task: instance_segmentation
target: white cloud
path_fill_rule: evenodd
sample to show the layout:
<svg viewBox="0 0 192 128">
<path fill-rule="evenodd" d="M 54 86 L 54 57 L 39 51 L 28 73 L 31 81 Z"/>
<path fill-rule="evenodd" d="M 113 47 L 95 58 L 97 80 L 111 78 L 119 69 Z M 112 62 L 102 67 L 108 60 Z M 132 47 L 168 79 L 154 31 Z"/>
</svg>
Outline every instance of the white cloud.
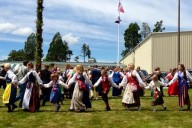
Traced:
<svg viewBox="0 0 192 128">
<path fill-rule="evenodd" d="M 62 39 L 69 43 L 69 44 L 73 44 L 78 43 L 79 39 L 80 38 L 75 36 L 71 33 L 69 33 L 67 34 L 63 36 L 62 35 Z"/>
<path fill-rule="evenodd" d="M 0 32 L 5 33 L 6 33 L 13 31 L 16 27 L 17 26 L 11 23 L 0 23 Z"/>
<path fill-rule="evenodd" d="M 20 28 L 12 32 L 12 34 L 19 35 L 23 35 L 26 36 L 24 35 L 29 35 L 33 32 L 32 28 L 26 27 L 22 27 L 24 28 Z"/>
</svg>

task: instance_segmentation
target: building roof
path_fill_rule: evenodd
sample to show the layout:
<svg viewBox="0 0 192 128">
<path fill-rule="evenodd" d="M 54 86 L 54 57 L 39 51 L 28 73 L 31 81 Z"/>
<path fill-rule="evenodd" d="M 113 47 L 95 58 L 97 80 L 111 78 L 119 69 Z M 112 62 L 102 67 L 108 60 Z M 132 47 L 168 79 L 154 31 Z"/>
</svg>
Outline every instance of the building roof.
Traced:
<svg viewBox="0 0 192 128">
<path fill-rule="evenodd" d="M 154 35 L 167 34 L 172 34 L 177 33 L 179 32 L 153 32 L 150 34 L 136 46 L 129 52 L 120 60 L 120 62 L 134 51 L 139 47 L 147 41 L 145 40 L 147 40 L 153 36 Z M 180 33 L 188 33 L 192 32 L 192 31 L 183 31 L 181 32 Z"/>
</svg>

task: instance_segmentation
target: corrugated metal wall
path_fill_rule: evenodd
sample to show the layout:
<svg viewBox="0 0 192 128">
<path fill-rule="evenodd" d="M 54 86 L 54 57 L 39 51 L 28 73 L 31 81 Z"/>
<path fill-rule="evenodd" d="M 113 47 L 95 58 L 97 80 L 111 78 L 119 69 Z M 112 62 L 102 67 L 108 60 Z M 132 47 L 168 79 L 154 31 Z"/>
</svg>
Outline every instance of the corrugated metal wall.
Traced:
<svg viewBox="0 0 192 128">
<path fill-rule="evenodd" d="M 156 33 L 152 34 L 153 46 L 152 50 L 153 54 L 152 60 L 152 70 L 156 69 L 154 68 L 156 67 L 160 67 L 162 71 L 167 71 L 171 68 L 177 67 L 178 63 L 178 37 L 176 32 L 174 33 Z M 180 50 L 180 57 L 181 63 L 183 63 L 186 67 L 187 68 L 191 68 L 192 66 L 192 32 L 183 32 L 181 33 Z"/>
<path fill-rule="evenodd" d="M 177 67 L 178 63 L 178 37 L 178 33 L 176 32 L 169 32 L 163 33 L 153 33 L 139 45 L 134 48 L 130 54 L 129 52 L 126 57 L 121 60 L 121 63 L 126 64 L 131 63 L 131 62 L 135 64 L 135 66 L 141 66 L 141 68 L 146 70 L 150 73 L 152 73 L 156 67 L 160 67 L 162 71 L 167 71 L 171 68 L 173 68 Z M 180 37 L 181 35 L 180 48 L 180 57 L 181 63 L 185 64 L 186 69 L 192 68 L 192 31 L 187 31 L 189 32 L 181 32 Z"/>
<path fill-rule="evenodd" d="M 138 66 L 142 67 L 140 68 L 143 69 L 147 70 L 148 74 L 149 73 L 153 72 L 150 70 L 152 70 L 151 66 L 152 68 L 152 39 L 150 38 L 146 39 L 148 40 L 144 40 L 146 41 L 142 43 L 135 51 L 135 64 L 136 68 Z"/>
</svg>

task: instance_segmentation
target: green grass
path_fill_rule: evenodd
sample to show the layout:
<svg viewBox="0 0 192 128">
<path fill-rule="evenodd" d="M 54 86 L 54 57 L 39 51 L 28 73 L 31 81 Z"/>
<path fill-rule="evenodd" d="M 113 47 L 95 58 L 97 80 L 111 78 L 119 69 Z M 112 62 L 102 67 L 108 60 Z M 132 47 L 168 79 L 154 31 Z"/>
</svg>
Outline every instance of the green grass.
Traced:
<svg viewBox="0 0 192 128">
<path fill-rule="evenodd" d="M 70 100 L 66 98 L 64 105 L 62 105 L 60 111 L 57 113 L 54 112 L 54 106 L 48 102 L 46 106 L 40 108 L 40 112 L 32 113 L 28 112 L 24 112 L 22 109 L 18 108 L 12 113 L 7 113 L 7 108 L 5 108 L 1 101 L 0 106 L 0 128 L 6 128 L 10 127 L 17 128 L 52 128 L 50 127 L 57 128 L 130 128 L 136 127 L 139 128 L 180 128 L 178 127 L 184 128 L 188 128 L 192 127 L 192 111 L 179 111 L 178 102 L 178 98 L 173 96 L 174 97 L 168 97 L 167 94 L 164 98 L 165 104 L 167 106 L 167 110 L 163 111 L 161 106 L 157 106 L 157 112 L 153 113 L 152 110 L 152 106 L 150 105 L 151 99 L 150 95 L 150 91 L 146 91 L 145 97 L 141 97 L 141 105 L 142 109 L 139 113 L 136 108 L 131 109 L 130 111 L 126 110 L 122 105 L 121 101 L 121 97 L 112 98 L 110 93 L 109 96 L 109 101 L 112 111 L 104 111 L 105 106 L 103 100 L 93 101 L 92 104 L 92 108 L 87 110 L 87 112 L 80 113 L 67 111 L 70 105 Z M 0 97 L 2 97 L 3 89 L 0 89 Z M 192 98 L 192 90 L 189 90 L 190 97 Z M 164 89 L 164 93 L 168 92 Z"/>
</svg>

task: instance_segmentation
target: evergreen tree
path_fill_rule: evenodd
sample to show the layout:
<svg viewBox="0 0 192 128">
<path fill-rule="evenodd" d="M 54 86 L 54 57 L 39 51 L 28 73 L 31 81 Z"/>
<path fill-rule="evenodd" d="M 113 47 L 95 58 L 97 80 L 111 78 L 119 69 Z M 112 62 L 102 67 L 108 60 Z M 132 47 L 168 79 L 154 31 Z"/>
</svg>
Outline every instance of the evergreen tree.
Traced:
<svg viewBox="0 0 192 128">
<path fill-rule="evenodd" d="M 26 43 L 25 41 L 24 52 L 25 56 L 24 57 L 25 60 L 34 61 L 35 59 L 36 44 L 36 37 L 34 33 L 32 33 L 27 39 Z"/>
<path fill-rule="evenodd" d="M 85 58 L 87 55 L 87 47 L 86 43 L 84 43 L 81 48 L 81 52 L 84 59 L 84 64 L 85 62 Z"/>
<path fill-rule="evenodd" d="M 143 22 L 142 25 L 141 35 L 143 38 L 143 39 L 147 37 L 151 32 L 151 30 L 149 26 L 146 22 Z"/>
<path fill-rule="evenodd" d="M 50 43 L 50 47 L 49 47 L 47 55 L 45 60 L 48 61 L 57 61 L 61 62 L 65 61 L 66 63 L 67 55 L 69 50 L 67 42 L 63 42 L 62 39 L 62 38 L 59 32 L 57 32 L 53 38 L 52 42 Z"/>
</svg>

